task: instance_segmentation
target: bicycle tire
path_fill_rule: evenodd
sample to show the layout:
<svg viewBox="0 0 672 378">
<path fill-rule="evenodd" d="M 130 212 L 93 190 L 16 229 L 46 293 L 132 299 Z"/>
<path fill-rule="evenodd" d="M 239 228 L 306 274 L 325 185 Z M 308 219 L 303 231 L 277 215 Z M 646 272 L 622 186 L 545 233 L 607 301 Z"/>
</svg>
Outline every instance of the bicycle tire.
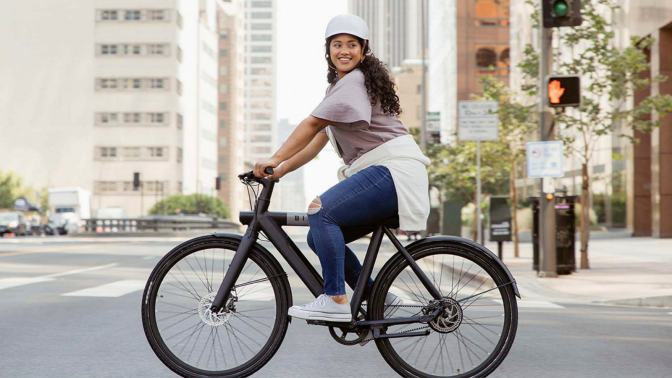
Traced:
<svg viewBox="0 0 672 378">
<path fill-rule="evenodd" d="M 184 377 L 194 378 L 231 377 L 247 377 L 260 369 L 272 358 L 282 343 L 288 327 L 287 309 L 292 305 L 291 290 L 285 273 L 278 262 L 266 249 L 256 244 L 250 253 L 249 260 L 258 266 L 268 280 L 274 296 L 275 315 L 268 339 L 258 352 L 245 362 L 230 369 L 220 370 L 209 370 L 197 367 L 177 356 L 164 340 L 157 324 L 156 298 L 169 271 L 183 260 L 188 262 L 187 258 L 201 251 L 221 249 L 235 253 L 241 240 L 240 236 L 234 235 L 220 236 L 209 235 L 189 240 L 176 247 L 161 259 L 154 269 L 149 278 L 143 294 L 142 307 L 142 318 L 143 326 L 148 342 L 159 359 L 172 371 Z M 213 279 L 211 286 L 215 291 L 221 282 Z M 224 273 L 227 252 L 222 261 L 222 278 Z M 213 336 L 212 340 L 215 359 L 217 350 Z M 227 335 L 232 348 L 234 347 L 227 327 Z M 234 334 L 234 339 L 238 340 L 251 342 L 246 339 L 239 338 Z M 226 358 L 221 342 L 220 353 Z M 201 329 L 208 327 L 217 328 L 206 323 Z M 211 273 L 206 266 L 206 276 Z M 190 297 L 188 293 L 184 292 L 184 297 Z M 208 364 L 211 356 L 208 351 Z M 214 262 L 212 273 L 214 277 Z M 204 343 L 207 346 L 209 339 Z M 233 357 L 237 356 L 234 350 Z M 213 253 L 213 263 L 215 258 Z"/>
<path fill-rule="evenodd" d="M 435 263 L 437 259 L 433 257 L 441 254 L 444 258 L 439 265 L 442 276 L 444 270 L 450 271 L 452 276 L 456 271 L 457 267 L 445 261 L 445 256 L 457 257 L 466 261 L 470 261 L 483 270 L 493 281 L 489 286 L 496 287 L 489 293 L 499 293 L 503 312 L 500 337 L 489 355 L 483 352 L 483 361 L 469 369 L 462 364 L 462 370 L 453 366 L 458 364 L 457 357 L 454 365 L 446 342 L 453 335 L 460 350 L 459 359 L 463 359 L 463 349 L 460 345 L 460 340 L 467 354 L 477 350 L 476 343 L 470 339 L 467 345 L 464 334 L 459 333 L 461 327 L 480 332 L 484 338 L 491 332 L 477 326 L 474 321 L 460 309 L 460 319 L 469 319 L 458 325 L 456 330 L 445 333 L 444 338 L 439 341 L 442 345 L 435 348 L 429 359 L 430 361 L 440 347 L 441 362 L 450 361 L 451 374 L 446 376 L 442 366 L 442 375 L 436 375 L 436 367 L 440 357 L 436 357 L 435 371 L 431 373 L 416 367 L 412 361 L 408 361 L 418 345 L 423 345 L 417 352 L 416 365 L 421 355 L 424 359 L 430 352 L 422 354 L 425 344 L 420 343 L 423 338 L 425 343 L 435 331 L 441 339 L 442 335 L 428 324 L 415 323 L 410 325 L 411 329 L 422 328 L 430 330 L 430 336 L 418 337 L 415 345 L 406 358 L 401 357 L 402 352 L 397 351 L 392 342 L 398 340 L 408 340 L 412 338 L 380 339 L 375 340 L 377 348 L 389 366 L 402 376 L 415 378 L 440 377 L 462 378 L 485 377 L 492 373 L 503 361 L 513 345 L 517 329 L 518 317 L 516 300 L 513 286 L 507 282 L 507 276 L 500 266 L 475 248 L 456 242 L 437 241 L 410 249 L 409 253 L 423 270 L 421 260 L 427 264 L 427 269 L 436 270 L 435 266 L 429 267 L 427 261 L 430 256 Z M 384 301 L 388 292 L 395 289 L 392 283 L 398 283 L 397 277 L 410 270 L 408 263 L 401 254 L 397 252 L 385 265 L 377 276 L 373 289 L 369 319 L 374 320 L 384 319 Z M 497 302 L 488 298 L 482 308 L 473 311 L 486 311 L 497 308 Z M 470 311 L 469 307 L 478 300 L 487 297 L 483 294 L 473 299 L 468 299 L 461 306 Z M 453 294 L 454 287 L 447 296 L 445 287 L 442 293 L 444 297 L 454 297 L 458 304 L 458 293 Z M 442 287 L 442 279 L 428 276 L 436 286 Z M 418 304 L 416 310 L 423 306 L 422 298 L 417 298 Z M 459 292 L 461 283 L 458 281 L 456 286 Z M 493 329 L 496 333 L 499 329 L 496 324 Z M 445 349 L 446 358 L 442 357 Z M 491 305 L 486 302 L 496 303 Z M 492 328 L 489 323 L 487 328 Z M 444 328 L 444 332 L 450 328 Z"/>
</svg>

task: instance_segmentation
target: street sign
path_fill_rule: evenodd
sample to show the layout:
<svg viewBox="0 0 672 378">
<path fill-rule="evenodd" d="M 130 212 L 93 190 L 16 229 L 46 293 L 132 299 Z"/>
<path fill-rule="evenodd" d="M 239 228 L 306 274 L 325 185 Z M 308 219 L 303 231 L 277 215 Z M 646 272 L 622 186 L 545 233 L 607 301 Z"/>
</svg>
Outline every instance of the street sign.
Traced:
<svg viewBox="0 0 672 378">
<path fill-rule="evenodd" d="M 427 126 L 426 130 L 429 132 L 440 132 L 440 112 L 428 112 L 427 115 Z"/>
<path fill-rule="evenodd" d="M 561 177 L 564 176 L 564 150 L 562 141 L 549 141 L 545 142 L 529 142 L 526 144 L 527 160 L 527 178 Z"/>
<path fill-rule="evenodd" d="M 581 101 L 581 95 L 580 76 L 551 76 L 547 78 L 548 92 L 548 105 L 551 107 L 576 107 L 580 105 Z"/>
<path fill-rule="evenodd" d="M 511 224 L 512 218 L 508 202 L 508 197 L 498 197 L 492 196 L 490 199 L 490 204 L 489 208 L 490 214 L 490 241 L 495 241 L 500 242 L 507 241 L 511 241 Z"/>
<path fill-rule="evenodd" d="M 458 110 L 459 117 L 458 138 L 461 141 L 492 141 L 498 139 L 498 103 L 494 101 L 459 101 Z"/>
</svg>

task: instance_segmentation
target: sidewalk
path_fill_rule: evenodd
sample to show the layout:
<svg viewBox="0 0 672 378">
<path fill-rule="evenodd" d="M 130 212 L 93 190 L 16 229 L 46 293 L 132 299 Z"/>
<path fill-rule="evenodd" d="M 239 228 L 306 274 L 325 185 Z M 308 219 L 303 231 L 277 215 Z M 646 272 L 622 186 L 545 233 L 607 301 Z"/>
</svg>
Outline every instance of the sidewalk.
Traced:
<svg viewBox="0 0 672 378">
<path fill-rule="evenodd" d="M 583 270 L 579 269 L 571 275 L 563 275 L 556 278 L 538 278 L 532 268 L 532 243 L 520 243 L 520 258 L 513 258 L 513 243 L 504 243 L 504 261 L 517 281 L 523 300 L 539 300 L 569 303 L 593 303 L 641 306 L 659 306 L 672 307 L 672 240 L 652 238 L 623 238 L 591 241 L 589 245 L 589 260 L 591 269 Z M 489 249 L 496 253 L 496 243 L 486 243 Z M 580 258 L 577 242 L 576 260 L 578 269 Z"/>
</svg>

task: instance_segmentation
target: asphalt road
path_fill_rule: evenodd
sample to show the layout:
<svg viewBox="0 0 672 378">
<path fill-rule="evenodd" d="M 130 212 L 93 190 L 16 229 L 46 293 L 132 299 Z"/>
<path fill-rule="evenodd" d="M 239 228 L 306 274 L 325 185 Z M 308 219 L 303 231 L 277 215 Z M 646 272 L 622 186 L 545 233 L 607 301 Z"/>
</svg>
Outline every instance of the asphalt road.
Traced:
<svg viewBox="0 0 672 378">
<path fill-rule="evenodd" d="M 177 238 L 159 240 L 143 238 L 130 239 L 0 238 L 0 377 L 175 377 L 155 356 L 144 337 L 140 316 L 141 292 L 148 275 L 161 256 L 180 242 Z M 670 377 L 672 369 L 672 310 L 584 305 L 522 301 L 516 341 L 507 359 L 491 377 Z M 254 376 L 263 377 L 389 377 L 395 375 L 380 356 L 374 344 L 348 347 L 337 344 L 324 328 L 296 321 L 291 324 L 283 345 L 272 361 Z M 296 303 L 304 303 L 312 298 L 286 264 Z M 96 297 L 90 289 L 111 284 L 127 293 L 114 297 Z M 304 243 L 297 243 L 316 265 L 317 260 Z M 363 258 L 365 244 L 354 244 L 355 251 Z M 389 253 L 392 246 L 383 245 Z"/>
</svg>

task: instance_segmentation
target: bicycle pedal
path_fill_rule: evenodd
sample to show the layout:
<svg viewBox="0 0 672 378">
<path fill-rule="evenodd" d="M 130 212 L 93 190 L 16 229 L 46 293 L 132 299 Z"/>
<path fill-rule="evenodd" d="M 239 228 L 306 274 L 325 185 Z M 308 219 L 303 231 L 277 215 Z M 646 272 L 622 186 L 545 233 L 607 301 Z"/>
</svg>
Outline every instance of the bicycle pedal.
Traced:
<svg viewBox="0 0 672 378">
<path fill-rule="evenodd" d="M 326 321 L 320 320 L 307 320 L 307 324 L 309 325 L 313 325 L 326 326 Z"/>
</svg>

